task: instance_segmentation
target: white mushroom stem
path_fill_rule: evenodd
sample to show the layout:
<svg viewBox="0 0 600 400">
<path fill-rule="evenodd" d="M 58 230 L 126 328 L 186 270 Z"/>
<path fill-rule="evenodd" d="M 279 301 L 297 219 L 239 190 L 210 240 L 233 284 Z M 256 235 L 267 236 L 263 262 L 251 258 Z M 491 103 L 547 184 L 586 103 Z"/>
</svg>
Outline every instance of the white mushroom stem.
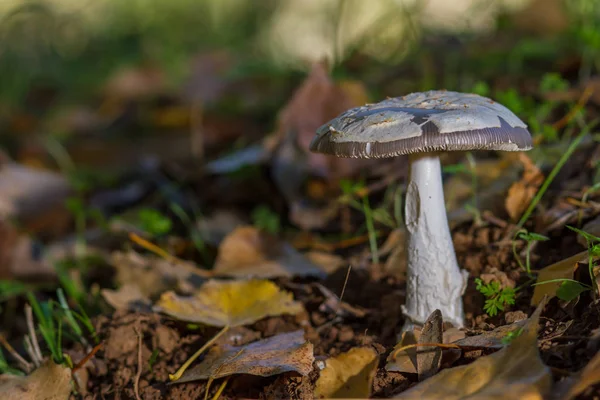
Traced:
<svg viewBox="0 0 600 400">
<path fill-rule="evenodd" d="M 439 155 L 434 153 L 421 153 L 410 156 L 410 179 L 407 190 L 405 208 L 408 245 L 407 250 L 408 259 L 406 301 L 402 309 L 406 320 L 403 331 L 411 329 L 416 325 L 422 325 L 430 314 L 438 308 L 441 312 L 445 321 L 450 322 L 456 327 L 463 327 L 464 319 L 462 297 L 466 284 L 468 273 L 459 269 L 446 214 Z"/>
</svg>

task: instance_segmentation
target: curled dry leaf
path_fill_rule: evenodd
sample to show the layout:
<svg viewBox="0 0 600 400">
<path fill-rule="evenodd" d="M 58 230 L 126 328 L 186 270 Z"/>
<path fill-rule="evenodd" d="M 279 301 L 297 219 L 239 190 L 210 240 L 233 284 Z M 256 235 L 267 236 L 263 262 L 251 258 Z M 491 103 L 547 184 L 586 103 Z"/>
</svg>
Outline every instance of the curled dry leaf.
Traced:
<svg viewBox="0 0 600 400">
<path fill-rule="evenodd" d="M 269 278 L 285 276 L 289 277 L 296 276 L 316 276 L 325 277 L 325 271 L 319 267 L 293 248 L 290 244 L 259 230 L 252 226 L 242 226 L 237 228 L 227 236 L 221 243 L 213 271 L 218 276 L 251 277 Z"/>
<path fill-rule="evenodd" d="M 510 188 L 506 197 L 505 204 L 506 209 L 509 215 L 512 220 L 517 220 L 529 205 L 543 181 L 544 181 L 544 177 L 540 170 L 527 155 L 520 153 L 519 156 L 520 160 L 524 166 L 524 171 L 522 179 L 514 183 Z"/>
<path fill-rule="evenodd" d="M 550 390 L 552 381 L 550 369 L 544 364 L 539 355 L 537 344 L 538 321 L 545 302 L 542 302 L 525 325 L 521 334 L 512 341 L 510 345 L 489 356 L 481 357 L 471 364 L 444 370 L 427 380 L 400 394 L 395 398 L 406 399 L 442 399 L 446 400 L 459 399 L 498 399 L 502 398 L 519 399 L 542 399 Z"/>
<path fill-rule="evenodd" d="M 216 379 L 235 374 L 246 374 L 262 376 L 270 376 L 287 372 L 293 371 L 305 376 L 311 372 L 314 360 L 313 345 L 305 340 L 303 330 L 281 334 L 243 346 L 236 347 L 230 346 L 214 347 L 202 362 L 186 372 L 177 382 L 187 382 L 204 379 Z"/>
<path fill-rule="evenodd" d="M 156 304 L 155 309 L 180 320 L 206 324 L 213 326 L 238 326 L 252 323 L 268 316 L 275 316 L 283 314 L 297 314 L 303 310 L 302 304 L 293 300 L 292 294 L 281 290 L 272 282 L 265 280 L 229 281 L 209 280 L 191 297 L 181 297 L 172 292 L 165 292 Z"/>
<path fill-rule="evenodd" d="M 399 344 L 395 346 L 394 351 L 388 356 L 386 368 L 389 371 L 395 371 L 411 373 L 418 373 L 419 382 L 437 373 L 441 364 L 442 354 L 442 348 L 430 346 L 422 347 L 413 347 L 399 352 L 395 350 L 413 344 L 438 343 L 443 343 L 443 321 L 441 311 L 435 310 L 428 318 L 420 332 L 415 332 L 407 331 L 403 333 L 402 338 Z"/>
<path fill-rule="evenodd" d="M 577 268 L 579 262 L 587 261 L 588 257 L 588 251 L 584 251 L 567 258 L 544 268 L 539 271 L 537 278 L 538 285 L 534 286 L 534 291 L 531 300 L 531 305 L 538 305 L 546 295 L 550 298 L 556 297 L 556 293 L 562 282 L 556 282 L 541 284 L 538 283 L 559 279 L 573 279 L 574 273 Z"/>
<path fill-rule="evenodd" d="M 377 352 L 373 349 L 369 347 L 360 347 L 358 348 L 353 348 L 347 352 L 327 360 L 325 368 L 321 371 L 319 379 L 317 380 L 314 394 L 316 398 L 368 398 L 370 395 L 373 381 L 379 360 Z"/>
<path fill-rule="evenodd" d="M 51 361 L 48 361 L 41 366 L 27 377 L 23 377 L 10 375 L 0 375 L 0 398 L 7 400 L 65 400 L 69 398 L 71 391 L 71 369 L 63 365 L 58 365 Z"/>
</svg>

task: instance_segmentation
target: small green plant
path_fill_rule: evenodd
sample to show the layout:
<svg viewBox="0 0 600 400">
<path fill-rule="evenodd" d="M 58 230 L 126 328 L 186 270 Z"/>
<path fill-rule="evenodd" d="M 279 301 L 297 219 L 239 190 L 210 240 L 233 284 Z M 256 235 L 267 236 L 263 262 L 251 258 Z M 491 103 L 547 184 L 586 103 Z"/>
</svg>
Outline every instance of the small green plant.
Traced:
<svg viewBox="0 0 600 400">
<path fill-rule="evenodd" d="M 563 301 L 570 301 L 576 298 L 583 293 L 587 291 L 591 291 L 595 297 L 599 294 L 594 289 L 594 285 L 589 285 L 573 279 L 563 278 L 559 278 L 540 282 L 537 282 L 534 286 L 538 285 L 561 282 L 556 292 L 556 296 Z M 594 273 L 594 259 L 600 255 L 600 237 L 588 233 L 579 229 L 567 225 L 567 228 L 581 235 L 586 239 L 588 250 L 588 270 L 591 282 L 596 282 L 597 280 Z"/>
<path fill-rule="evenodd" d="M 531 263 L 530 261 L 531 249 L 534 243 L 536 242 L 549 240 L 549 238 L 543 235 L 531 232 L 524 229 L 522 229 L 517 232 L 516 237 L 526 241 L 526 250 L 525 263 L 524 265 L 517 251 L 516 246 L 517 242 L 513 240 L 512 246 L 513 254 L 519 265 L 527 274 L 527 275 L 531 277 Z"/>
<path fill-rule="evenodd" d="M 254 226 L 261 230 L 269 233 L 274 235 L 279 233 L 281 229 L 281 224 L 279 215 L 274 212 L 267 206 L 262 205 L 255 208 L 252 213 L 252 218 Z"/>
<path fill-rule="evenodd" d="M 484 310 L 489 316 L 493 316 L 497 315 L 499 311 L 504 311 L 506 306 L 515 304 L 515 300 L 516 290 L 512 288 L 501 288 L 500 284 L 496 281 L 492 281 L 486 284 L 479 278 L 476 278 L 475 281 L 477 290 L 485 296 L 486 300 L 484 306 Z"/>
<path fill-rule="evenodd" d="M 513 340 L 521 335 L 523 331 L 523 328 L 519 328 L 509 332 L 501 339 L 501 343 L 506 346 L 510 344 Z"/>
<path fill-rule="evenodd" d="M 145 232 L 154 237 L 162 236 L 170 232 L 172 228 L 172 220 L 157 210 L 149 208 L 141 208 L 137 214 L 138 226 Z"/>
<path fill-rule="evenodd" d="M 62 352 L 62 320 L 56 321 L 54 313 L 55 313 L 54 303 L 50 302 L 40 303 L 30 291 L 27 295 L 29 303 L 38 321 L 38 328 L 44 340 L 54 362 L 58 364 L 65 363 L 65 358 Z"/>
</svg>

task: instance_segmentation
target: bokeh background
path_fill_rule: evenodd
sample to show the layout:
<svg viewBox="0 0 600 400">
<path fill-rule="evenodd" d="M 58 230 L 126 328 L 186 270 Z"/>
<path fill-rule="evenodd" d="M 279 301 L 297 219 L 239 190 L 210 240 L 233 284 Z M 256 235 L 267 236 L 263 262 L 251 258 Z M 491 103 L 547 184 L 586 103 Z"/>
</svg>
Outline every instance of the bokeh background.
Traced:
<svg viewBox="0 0 600 400">
<path fill-rule="evenodd" d="M 524 96 L 516 96 L 515 87 L 538 85 L 543 77 L 551 90 L 559 79 L 546 73 L 556 71 L 561 77 L 577 84 L 588 81 L 600 64 L 600 2 L 593 0 L 422 0 L 382 0 L 371 2 L 356 0 L 175 0 L 167 2 L 156 0 L 55 0 L 33 1 L 3 0 L 0 5 L 0 145 L 14 158 L 24 163 L 51 166 L 57 162 L 47 155 L 48 137 L 61 143 L 79 164 L 112 166 L 126 165 L 145 153 L 167 158 L 182 158 L 207 153 L 213 156 L 226 148 L 243 146 L 275 129 L 278 113 L 315 62 L 325 62 L 332 78 L 359 81 L 368 101 L 431 88 L 470 91 L 491 95 L 534 124 L 534 130 L 545 129 Z M 190 130 L 203 130 L 193 140 L 203 142 L 190 145 Z"/>
</svg>

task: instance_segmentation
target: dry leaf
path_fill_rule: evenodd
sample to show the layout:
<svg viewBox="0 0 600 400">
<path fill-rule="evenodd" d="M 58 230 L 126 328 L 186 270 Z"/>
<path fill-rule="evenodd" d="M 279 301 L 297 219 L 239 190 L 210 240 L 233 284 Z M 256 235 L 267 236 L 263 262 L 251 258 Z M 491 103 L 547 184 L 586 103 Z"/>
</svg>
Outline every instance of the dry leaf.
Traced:
<svg viewBox="0 0 600 400">
<path fill-rule="evenodd" d="M 220 246 L 213 271 L 216 276 L 273 278 L 271 277 L 313 276 L 325 277 L 325 272 L 319 267 L 293 248 L 290 244 L 259 230 L 252 226 L 240 226 L 224 238 Z"/>
<path fill-rule="evenodd" d="M 443 343 L 443 321 L 441 311 L 435 310 L 428 318 L 420 332 L 415 330 L 403 332 L 401 341 L 395 347 L 393 352 L 388 356 L 386 368 L 389 371 L 395 371 L 409 373 L 418 373 L 419 382 L 437 373 L 441 364 L 442 352 L 440 348 L 431 346 L 425 347 L 414 347 L 398 352 L 396 350 L 408 345 L 430 343 Z"/>
<path fill-rule="evenodd" d="M 262 376 L 269 376 L 294 371 L 304 376 L 308 375 L 312 371 L 314 358 L 313 351 L 313 345 L 305 340 L 303 330 L 281 334 L 240 347 L 226 346 L 213 348 L 200 364 L 187 371 L 177 382 L 188 382 L 203 379 L 216 379 L 235 374 L 246 374 Z"/>
<path fill-rule="evenodd" d="M 193 289 L 201 284 L 202 278 L 193 272 L 199 269 L 192 263 L 183 261 L 177 263 L 171 262 L 159 257 L 150 255 L 142 255 L 132 250 L 125 252 L 112 252 L 110 261 L 117 271 L 116 278 L 117 283 L 121 286 L 132 284 L 136 285 L 144 296 L 152 298 L 168 290 L 175 289 L 189 294 Z"/>
<path fill-rule="evenodd" d="M 172 292 L 164 293 L 156 305 L 156 309 L 177 319 L 191 322 L 202 323 L 213 326 L 238 326 L 252 323 L 268 316 L 274 316 L 284 314 L 297 314 L 303 310 L 302 304 L 293 300 L 292 294 L 281 290 L 272 282 L 266 280 L 228 281 L 211 280 L 206 283 L 191 297 L 181 297 Z"/>
<path fill-rule="evenodd" d="M 368 398 L 371 392 L 372 384 L 379 360 L 377 352 L 369 347 L 362 347 L 358 348 L 353 348 L 346 353 L 342 353 L 335 357 L 328 359 L 325 367 L 321 372 L 318 380 L 317 380 L 314 394 L 316 398 Z"/>
<path fill-rule="evenodd" d="M 545 302 L 542 302 L 527 322 L 520 336 L 516 337 L 508 346 L 491 355 L 480 358 L 468 365 L 447 369 L 395 397 L 402 399 L 427 399 L 431 400 L 440 399 L 448 400 L 457 399 L 542 399 L 550 390 L 552 381 L 550 369 L 543 363 L 539 355 L 537 344 L 538 321 Z"/>
<path fill-rule="evenodd" d="M 504 347 L 504 343 L 502 341 L 508 334 L 524 327 L 529 320 L 522 320 L 509 325 L 502 325 L 495 329 L 476 336 L 469 336 L 453 342 L 453 343 L 462 347 L 473 347 L 493 349 L 500 349 Z"/>
<path fill-rule="evenodd" d="M 19 219 L 25 229 L 31 233 L 42 232 L 46 234 L 58 235 L 67 231 L 73 218 L 64 205 L 65 201 L 72 192 L 70 185 L 66 178 L 56 173 L 35 168 L 24 166 L 8 161 L 2 162 L 0 159 L 0 219 L 14 218 Z"/>
<path fill-rule="evenodd" d="M 51 361 L 45 363 L 27 377 L 23 377 L 10 375 L 0 375 L 0 397 L 4 400 L 67 400 L 71 392 L 71 369 L 63 365 L 58 365 Z"/>
<path fill-rule="evenodd" d="M 139 311 L 150 311 L 152 304 L 149 298 L 142 293 L 138 285 L 130 283 L 120 287 L 118 290 L 104 289 L 101 290 L 101 294 L 107 303 L 117 310 L 128 310 L 136 312 Z"/>
<path fill-rule="evenodd" d="M 311 171 L 324 176 L 337 177 L 347 176 L 365 165 L 365 161 L 342 159 L 309 152 L 308 148 L 317 128 L 347 109 L 364 104 L 368 101 L 365 88 L 359 83 L 350 81 L 337 84 L 331 80 L 326 67 L 323 63 L 314 63 L 310 73 L 281 112 L 279 118 L 279 135 L 286 136 L 292 135 L 296 138 L 290 143 L 295 147 L 301 149 L 307 159 L 308 166 Z"/>
<path fill-rule="evenodd" d="M 600 353 L 597 353 L 580 372 L 576 376 L 568 378 L 567 382 L 569 387 L 566 395 L 559 397 L 565 400 L 569 400 L 575 398 L 584 392 L 590 387 L 599 383 L 600 383 Z"/>
<path fill-rule="evenodd" d="M 588 251 L 584 251 L 544 268 L 539 271 L 537 278 L 537 283 L 543 282 L 556 279 L 573 279 L 573 275 L 577 267 L 577 263 L 585 261 L 588 259 Z M 538 305 L 546 295 L 550 298 L 555 297 L 557 289 L 561 286 L 561 282 L 554 282 L 534 286 L 534 291 L 531 300 L 531 305 Z"/>
<path fill-rule="evenodd" d="M 517 220 L 529 205 L 543 181 L 544 181 L 544 177 L 540 170 L 531 160 L 527 155 L 520 153 L 519 157 L 524 167 L 523 178 L 519 181 L 514 183 L 509 189 L 505 202 L 505 206 L 508 213 L 512 220 Z"/>
</svg>

